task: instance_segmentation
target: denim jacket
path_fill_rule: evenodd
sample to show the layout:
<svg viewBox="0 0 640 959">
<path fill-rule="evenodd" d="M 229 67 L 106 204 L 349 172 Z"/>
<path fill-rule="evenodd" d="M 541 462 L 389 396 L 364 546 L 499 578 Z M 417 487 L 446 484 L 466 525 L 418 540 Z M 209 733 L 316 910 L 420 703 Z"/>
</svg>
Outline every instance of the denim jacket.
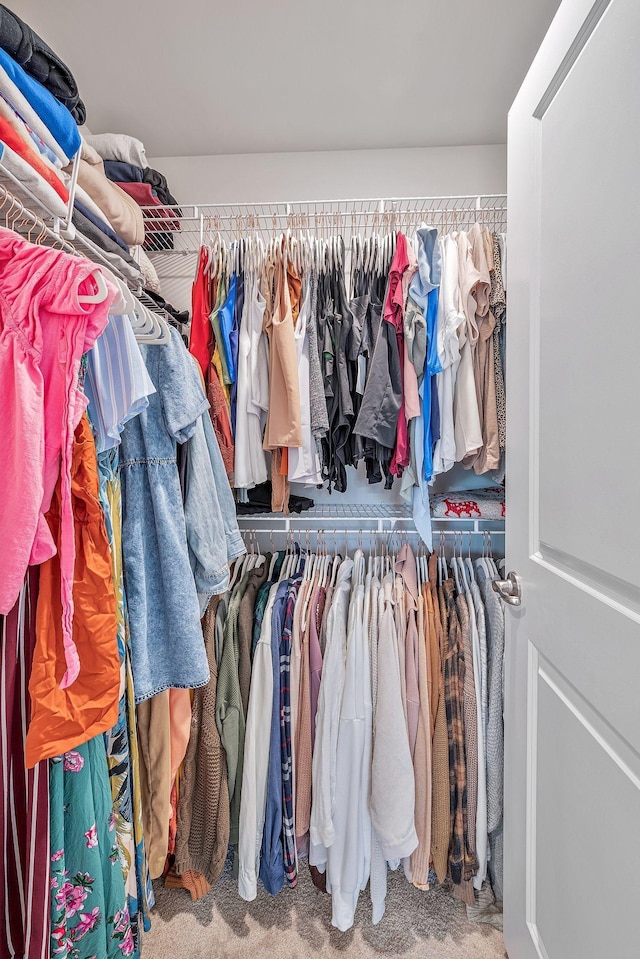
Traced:
<svg viewBox="0 0 640 959">
<path fill-rule="evenodd" d="M 229 562 L 246 551 L 237 523 L 235 505 L 217 439 L 208 411 L 198 419 L 195 430 L 186 447 L 184 506 L 190 560 L 196 584 L 202 616 L 212 596 L 223 593 L 229 585 Z"/>
</svg>

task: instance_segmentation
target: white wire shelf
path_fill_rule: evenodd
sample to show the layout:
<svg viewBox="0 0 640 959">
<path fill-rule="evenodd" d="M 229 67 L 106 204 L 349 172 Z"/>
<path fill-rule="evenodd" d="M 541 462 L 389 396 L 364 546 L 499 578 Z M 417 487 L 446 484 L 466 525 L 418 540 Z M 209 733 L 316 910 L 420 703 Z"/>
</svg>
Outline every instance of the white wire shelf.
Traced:
<svg viewBox="0 0 640 959">
<path fill-rule="evenodd" d="M 7 226 L 11 220 L 11 229 L 23 236 L 38 236 L 38 229 L 34 230 L 35 224 L 42 229 L 41 243 L 57 246 L 71 253 L 80 253 L 97 264 L 105 267 L 117 276 L 132 286 L 124 273 L 120 271 L 114 261 L 109 259 L 101 249 L 64 218 L 59 215 L 12 173 L 0 165 L 0 225 L 4 219 Z"/>
<path fill-rule="evenodd" d="M 203 204 L 143 208 L 147 233 L 145 250 L 168 255 L 185 255 L 197 252 L 202 242 L 218 235 L 228 243 L 250 235 L 259 235 L 265 241 L 288 230 L 295 234 L 311 234 L 321 237 L 341 235 L 347 246 L 354 234 L 383 234 L 400 230 L 413 233 L 423 222 L 444 232 L 469 229 L 477 221 L 497 232 L 505 232 L 507 225 L 507 198 L 503 194 L 438 197 L 411 197 L 323 200 L 259 203 Z M 173 234 L 173 250 L 167 250 L 161 239 L 154 241 L 154 234 Z"/>
<path fill-rule="evenodd" d="M 411 510 L 401 505 L 371 504 L 319 504 L 300 513 L 293 513 L 286 516 L 269 512 L 237 515 L 240 530 L 260 533 L 315 532 L 324 531 L 379 532 L 395 530 L 410 531 L 415 529 Z M 432 518 L 432 532 L 437 535 L 442 532 L 448 535 L 467 533 L 480 535 L 489 531 L 492 535 L 504 535 L 504 520 L 444 518 Z"/>
</svg>

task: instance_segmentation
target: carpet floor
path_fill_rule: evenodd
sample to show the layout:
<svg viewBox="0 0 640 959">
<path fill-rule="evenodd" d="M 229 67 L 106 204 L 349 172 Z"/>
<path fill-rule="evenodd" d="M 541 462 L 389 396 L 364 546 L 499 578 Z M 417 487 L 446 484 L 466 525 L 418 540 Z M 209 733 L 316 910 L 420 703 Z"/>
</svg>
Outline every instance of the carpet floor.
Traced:
<svg viewBox="0 0 640 959">
<path fill-rule="evenodd" d="M 368 891 L 361 894 L 353 928 L 344 934 L 331 927 L 331 897 L 316 891 L 306 868 L 301 870 L 297 890 L 286 889 L 274 899 L 260 887 L 256 901 L 247 904 L 238 895 L 235 883 L 223 879 L 200 902 L 192 903 L 188 892 L 155 884 L 157 903 L 152 915 L 152 929 L 143 939 L 143 956 L 153 959 L 302 959 L 306 956 L 329 957 L 347 956 L 351 959 L 368 959 L 372 957 L 402 957 L 412 959 L 502 959 L 505 954 L 501 931 L 486 925 L 468 923 L 464 906 L 440 887 L 424 893 L 409 885 L 402 875 L 390 874 L 386 914 L 377 926 L 372 926 Z"/>
</svg>

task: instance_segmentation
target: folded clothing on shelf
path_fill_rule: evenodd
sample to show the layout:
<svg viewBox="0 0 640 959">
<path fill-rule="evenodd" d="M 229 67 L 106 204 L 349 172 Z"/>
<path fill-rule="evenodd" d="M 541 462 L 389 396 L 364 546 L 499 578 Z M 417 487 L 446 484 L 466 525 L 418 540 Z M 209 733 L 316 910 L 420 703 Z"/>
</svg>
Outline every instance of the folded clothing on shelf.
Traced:
<svg viewBox="0 0 640 959">
<path fill-rule="evenodd" d="M 131 164 L 144 169 L 147 165 L 147 160 L 144 145 L 140 140 L 126 134 L 103 133 L 85 136 L 86 142 L 90 144 L 103 160 L 113 160 Z"/>
<path fill-rule="evenodd" d="M 506 515 L 505 508 L 505 490 L 501 487 L 483 489 L 442 492 L 431 496 L 431 514 L 433 519 L 465 519 L 504 520 Z"/>
<path fill-rule="evenodd" d="M 86 120 L 86 108 L 80 97 L 76 81 L 68 66 L 31 27 L 6 6 L 0 4 L 0 47 L 8 53 L 27 73 L 41 84 L 61 103 L 68 109 L 77 124 L 83 124 Z"/>
<path fill-rule="evenodd" d="M 48 89 L 23 70 L 21 66 L 0 46 L 0 65 L 4 79 L 0 91 L 17 111 L 22 115 L 22 104 L 24 100 L 41 122 L 42 128 L 35 130 L 60 158 L 63 162 L 74 157 L 81 145 L 81 136 L 74 119 L 68 109 L 50 93 Z M 31 123 L 30 116 L 22 116 L 27 123 Z"/>
<path fill-rule="evenodd" d="M 271 512 L 272 496 L 272 483 L 268 481 L 248 490 L 248 503 L 236 503 L 236 511 L 238 515 L 250 515 Z M 297 513 L 308 510 L 314 507 L 314 500 L 307 497 L 291 494 L 288 505 L 290 512 Z"/>
</svg>

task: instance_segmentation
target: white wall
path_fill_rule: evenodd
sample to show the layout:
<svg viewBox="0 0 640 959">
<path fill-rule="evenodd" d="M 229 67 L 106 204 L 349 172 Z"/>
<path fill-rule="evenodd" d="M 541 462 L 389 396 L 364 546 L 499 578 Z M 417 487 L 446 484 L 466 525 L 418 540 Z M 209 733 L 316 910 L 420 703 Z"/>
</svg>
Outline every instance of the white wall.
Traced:
<svg viewBox="0 0 640 959">
<path fill-rule="evenodd" d="M 164 173 L 175 196 L 180 203 L 217 203 L 347 199 L 352 198 L 486 194 L 506 192 L 506 145 L 478 146 L 304 153 L 284 153 L 155 158 L 149 160 L 150 165 Z"/>
</svg>

